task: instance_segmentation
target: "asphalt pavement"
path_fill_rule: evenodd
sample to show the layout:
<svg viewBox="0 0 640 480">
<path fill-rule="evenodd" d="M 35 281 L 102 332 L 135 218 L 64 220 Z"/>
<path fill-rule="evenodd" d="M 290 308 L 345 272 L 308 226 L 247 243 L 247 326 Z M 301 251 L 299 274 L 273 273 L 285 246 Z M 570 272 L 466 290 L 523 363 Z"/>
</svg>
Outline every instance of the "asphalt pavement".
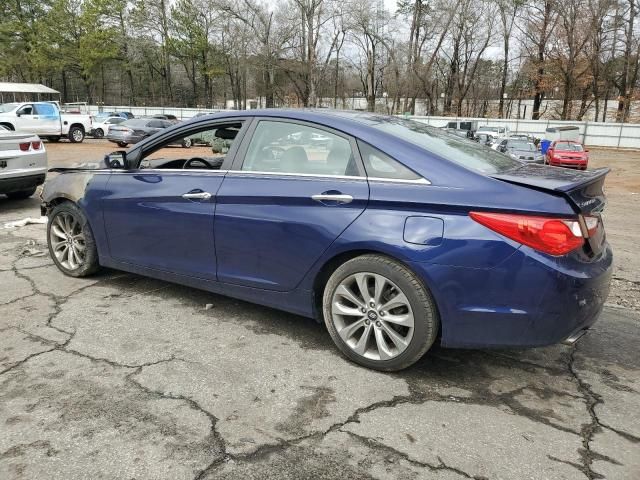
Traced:
<svg viewBox="0 0 640 480">
<path fill-rule="evenodd" d="M 640 312 L 608 304 L 596 326 L 576 345 L 522 350 L 448 350 L 436 347 L 411 369 L 395 374 L 378 373 L 350 363 L 337 352 L 323 326 L 311 320 L 205 292 L 107 269 L 90 279 L 74 279 L 59 273 L 48 256 L 44 224 L 5 229 L 4 222 L 39 215 L 36 198 L 17 202 L 0 199 L 0 473 L 2 479 L 426 479 L 640 479 Z"/>
</svg>

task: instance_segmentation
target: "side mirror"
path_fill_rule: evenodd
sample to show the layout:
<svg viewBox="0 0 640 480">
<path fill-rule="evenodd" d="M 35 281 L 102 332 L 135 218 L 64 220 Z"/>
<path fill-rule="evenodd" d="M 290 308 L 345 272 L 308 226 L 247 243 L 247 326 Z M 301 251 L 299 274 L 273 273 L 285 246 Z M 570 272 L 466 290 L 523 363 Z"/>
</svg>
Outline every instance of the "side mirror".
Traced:
<svg viewBox="0 0 640 480">
<path fill-rule="evenodd" d="M 106 168 L 111 169 L 126 169 L 126 151 L 116 151 L 104 156 L 104 164 Z"/>
<path fill-rule="evenodd" d="M 16 115 L 18 118 L 22 116 L 22 113 L 20 112 L 16 112 Z"/>
</svg>

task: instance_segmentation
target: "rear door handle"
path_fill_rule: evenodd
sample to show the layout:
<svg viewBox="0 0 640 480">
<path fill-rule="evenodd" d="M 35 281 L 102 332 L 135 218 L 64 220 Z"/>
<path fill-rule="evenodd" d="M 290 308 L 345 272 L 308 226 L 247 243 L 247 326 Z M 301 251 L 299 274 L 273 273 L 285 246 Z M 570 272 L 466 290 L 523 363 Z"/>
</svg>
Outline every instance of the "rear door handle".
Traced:
<svg viewBox="0 0 640 480">
<path fill-rule="evenodd" d="M 182 195 L 183 198 L 191 200 L 194 199 L 198 199 L 207 200 L 211 198 L 213 196 L 208 192 L 190 192 Z"/>
<path fill-rule="evenodd" d="M 350 195 L 342 194 L 316 194 L 311 197 L 314 201 L 321 202 L 326 202 L 326 201 L 339 203 L 340 204 L 347 204 L 352 202 L 354 198 Z"/>
</svg>

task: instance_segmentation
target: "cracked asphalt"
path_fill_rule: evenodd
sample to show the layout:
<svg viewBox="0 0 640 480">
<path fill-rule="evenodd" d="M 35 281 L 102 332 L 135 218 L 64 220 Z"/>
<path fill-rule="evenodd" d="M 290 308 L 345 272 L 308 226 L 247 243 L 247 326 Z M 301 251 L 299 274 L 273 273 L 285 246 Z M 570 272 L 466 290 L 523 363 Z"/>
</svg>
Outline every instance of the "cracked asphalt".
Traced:
<svg viewBox="0 0 640 480">
<path fill-rule="evenodd" d="M 109 269 L 87 280 L 62 276 L 47 255 L 44 224 L 4 230 L 4 222 L 38 215 L 38 200 L 10 201 L 0 197 L 0 479 L 414 479 L 640 479 L 640 312 L 614 299 L 637 297 L 617 287 L 595 328 L 574 347 L 560 345 L 530 350 L 450 350 L 435 348 L 413 367 L 398 374 L 385 374 L 358 367 L 339 356 L 324 328 L 311 320 L 200 291 Z M 637 286 L 637 270 L 628 262 L 615 275 L 623 281 Z M 639 263 L 633 251 L 625 257 Z"/>
</svg>

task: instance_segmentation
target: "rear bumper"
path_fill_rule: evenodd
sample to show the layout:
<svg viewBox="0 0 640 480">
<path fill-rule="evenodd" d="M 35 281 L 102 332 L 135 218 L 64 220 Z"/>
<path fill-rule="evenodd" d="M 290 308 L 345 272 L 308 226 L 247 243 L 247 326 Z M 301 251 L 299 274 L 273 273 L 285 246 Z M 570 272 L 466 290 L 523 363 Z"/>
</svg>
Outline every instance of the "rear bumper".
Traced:
<svg viewBox="0 0 640 480">
<path fill-rule="evenodd" d="M 588 263 L 569 257 L 549 257 L 523 247 L 495 268 L 489 269 L 459 268 L 416 263 L 412 265 L 430 287 L 436 300 L 441 316 L 443 346 L 476 348 L 493 347 L 532 347 L 549 345 L 562 342 L 591 326 L 598 318 L 608 295 L 612 269 L 612 252 L 608 245 L 597 261 Z"/>
<path fill-rule="evenodd" d="M 134 144 L 142 140 L 143 136 L 125 135 L 121 135 L 113 134 L 109 132 L 106 138 L 110 141 L 114 143 L 121 143 Z"/>
<path fill-rule="evenodd" d="M 4 194 L 29 189 L 44 183 L 46 175 L 46 168 L 38 168 L 36 169 L 28 169 L 12 170 L 5 172 L 0 172 L 0 194 Z"/>
</svg>

